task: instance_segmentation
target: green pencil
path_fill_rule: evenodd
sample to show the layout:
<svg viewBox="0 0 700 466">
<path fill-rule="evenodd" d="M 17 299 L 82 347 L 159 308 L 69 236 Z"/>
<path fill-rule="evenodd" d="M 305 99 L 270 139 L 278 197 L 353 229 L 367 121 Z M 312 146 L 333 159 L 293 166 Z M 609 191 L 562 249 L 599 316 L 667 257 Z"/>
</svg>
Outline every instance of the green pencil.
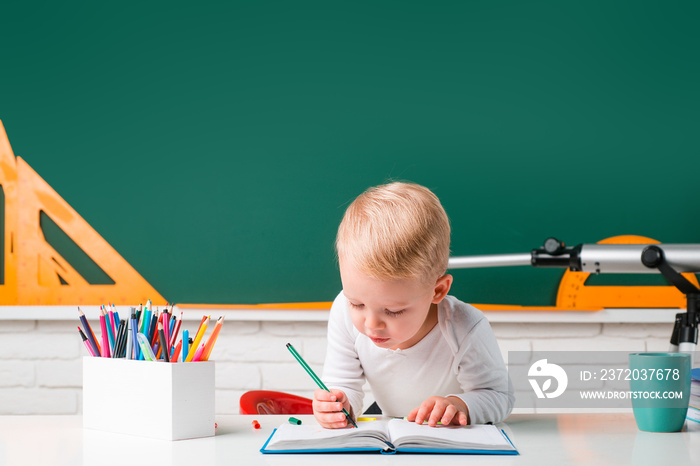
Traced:
<svg viewBox="0 0 700 466">
<path fill-rule="evenodd" d="M 330 391 L 327 387 L 308 365 L 291 344 L 287 343 L 287 347 L 292 354 L 321 389 L 330 392 Z M 343 407 L 343 412 L 348 420 L 353 426 L 357 428 L 357 424 L 352 418 L 347 410 Z"/>
</svg>

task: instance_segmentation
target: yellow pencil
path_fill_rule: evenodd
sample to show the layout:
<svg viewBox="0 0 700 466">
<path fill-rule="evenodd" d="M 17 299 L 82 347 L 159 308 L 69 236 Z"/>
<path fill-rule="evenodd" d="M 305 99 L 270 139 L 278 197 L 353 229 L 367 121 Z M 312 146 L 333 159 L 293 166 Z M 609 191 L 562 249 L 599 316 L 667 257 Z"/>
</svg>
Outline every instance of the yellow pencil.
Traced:
<svg viewBox="0 0 700 466">
<path fill-rule="evenodd" d="M 210 316 L 203 321 L 192 345 L 193 350 L 189 352 L 187 358 L 185 362 L 191 362 L 195 354 L 195 350 L 198 346 L 204 335 L 209 324 Z"/>
<path fill-rule="evenodd" d="M 199 359 L 203 361 L 207 361 L 210 355 L 218 336 L 223 324 L 224 316 L 220 316 L 218 320 L 212 333 L 206 343 L 205 346 L 202 357 Z"/>
</svg>

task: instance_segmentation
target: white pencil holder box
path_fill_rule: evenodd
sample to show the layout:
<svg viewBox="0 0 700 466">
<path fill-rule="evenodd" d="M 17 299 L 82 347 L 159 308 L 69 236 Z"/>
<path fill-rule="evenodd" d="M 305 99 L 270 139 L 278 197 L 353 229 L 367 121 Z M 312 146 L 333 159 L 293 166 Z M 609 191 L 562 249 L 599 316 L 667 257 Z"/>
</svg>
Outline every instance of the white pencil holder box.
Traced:
<svg viewBox="0 0 700 466">
<path fill-rule="evenodd" d="M 83 428 L 169 440 L 178 440 L 213 436 L 215 432 L 214 361 L 182 363 L 173 363 L 90 357 L 84 357 L 83 362 Z"/>
</svg>

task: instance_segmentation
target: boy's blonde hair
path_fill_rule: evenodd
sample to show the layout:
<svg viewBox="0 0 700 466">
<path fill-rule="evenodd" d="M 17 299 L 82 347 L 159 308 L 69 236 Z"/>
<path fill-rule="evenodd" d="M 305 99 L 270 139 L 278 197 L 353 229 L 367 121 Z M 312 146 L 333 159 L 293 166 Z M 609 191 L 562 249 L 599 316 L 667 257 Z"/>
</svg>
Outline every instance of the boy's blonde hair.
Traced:
<svg viewBox="0 0 700 466">
<path fill-rule="evenodd" d="M 336 242 L 336 248 L 339 259 L 349 261 L 363 273 L 370 277 L 384 280 L 412 278 L 431 284 L 446 272 L 450 250 L 450 226 L 448 217 L 438 198 L 429 189 L 414 183 L 396 182 L 370 188 L 355 199 L 347 209 L 339 227 Z"/>
</svg>

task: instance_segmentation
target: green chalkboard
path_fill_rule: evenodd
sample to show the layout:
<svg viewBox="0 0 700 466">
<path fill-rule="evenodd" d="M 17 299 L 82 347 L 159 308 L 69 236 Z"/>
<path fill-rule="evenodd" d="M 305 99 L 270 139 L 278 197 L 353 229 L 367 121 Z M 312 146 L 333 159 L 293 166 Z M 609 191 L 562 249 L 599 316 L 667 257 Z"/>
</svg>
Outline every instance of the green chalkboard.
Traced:
<svg viewBox="0 0 700 466">
<path fill-rule="evenodd" d="M 552 234 L 571 244 L 592 242 L 619 234 L 641 234 L 665 242 L 700 242 L 698 207 L 700 96 L 700 6 L 697 2 L 611 1 L 302 1 L 233 2 L 13 2 L 0 10 L 0 115 L 16 155 L 21 156 L 169 301 L 184 303 L 252 303 L 332 300 L 340 288 L 333 247 L 336 227 L 347 204 L 365 188 L 391 180 L 409 180 L 429 186 L 441 198 L 453 224 L 453 252 L 457 255 L 527 252 Z M 519 304 L 552 304 L 561 271 L 526 268 L 456 270 L 453 293 L 466 301 Z"/>
</svg>

